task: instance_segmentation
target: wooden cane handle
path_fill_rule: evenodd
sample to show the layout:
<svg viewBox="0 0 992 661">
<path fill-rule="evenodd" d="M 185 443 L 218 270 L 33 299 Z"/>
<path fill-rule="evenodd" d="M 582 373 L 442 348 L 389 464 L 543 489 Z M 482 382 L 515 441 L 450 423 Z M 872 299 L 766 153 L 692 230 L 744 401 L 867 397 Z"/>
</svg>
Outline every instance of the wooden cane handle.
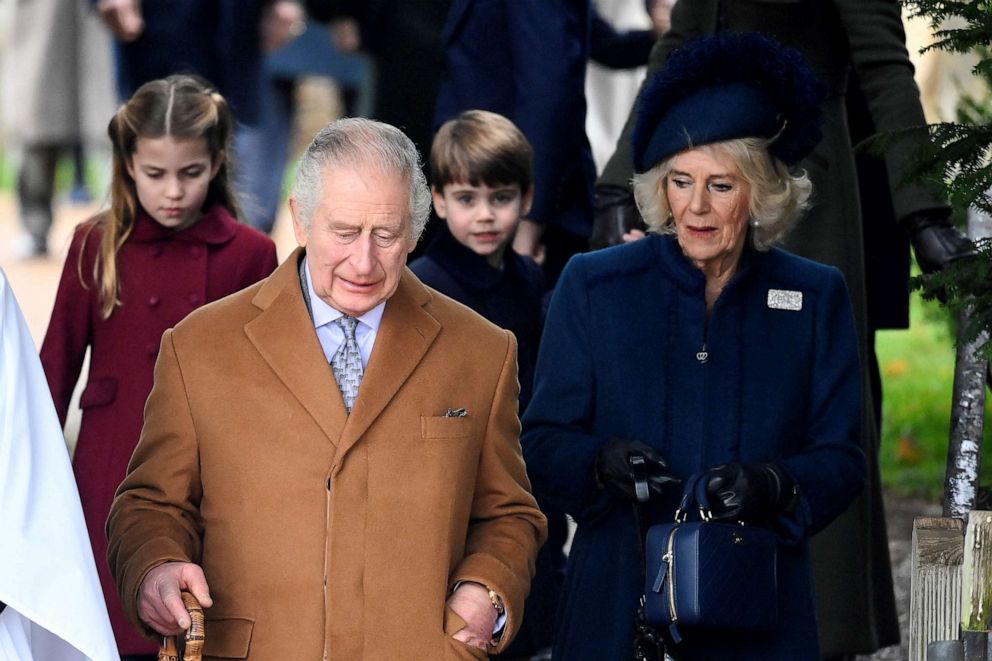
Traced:
<svg viewBox="0 0 992 661">
<path fill-rule="evenodd" d="M 202 651 L 205 638 L 205 631 L 203 610 L 196 598 L 189 592 L 183 591 L 181 595 L 184 605 L 190 616 L 190 625 L 185 634 L 184 654 L 180 656 L 176 635 L 163 638 L 158 655 L 158 661 L 202 661 Z"/>
</svg>

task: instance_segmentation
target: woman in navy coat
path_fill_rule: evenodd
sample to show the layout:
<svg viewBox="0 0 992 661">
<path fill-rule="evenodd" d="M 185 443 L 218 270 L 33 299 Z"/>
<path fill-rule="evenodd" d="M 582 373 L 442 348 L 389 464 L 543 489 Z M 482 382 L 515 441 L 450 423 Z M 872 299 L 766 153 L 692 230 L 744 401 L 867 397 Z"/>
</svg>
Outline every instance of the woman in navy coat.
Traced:
<svg viewBox="0 0 992 661">
<path fill-rule="evenodd" d="M 524 417 L 523 448 L 533 482 L 578 522 L 554 639 L 554 659 L 624 661 L 634 658 L 634 621 L 643 589 L 629 457 L 634 451 L 646 456 L 653 497 L 642 510 L 650 523 L 671 522 L 681 492 L 672 482 L 703 472 L 714 516 L 768 526 L 778 532 L 778 624 L 765 632 L 682 630 L 683 641 L 668 652 L 684 659 L 819 659 L 807 539 L 841 513 L 863 488 L 865 465 L 860 445 L 860 375 L 855 330 L 847 291 L 839 271 L 773 248 L 805 207 L 812 189 L 805 173 L 788 170 L 819 140 L 819 87 L 799 55 L 757 35 L 721 35 L 686 44 L 647 87 L 633 140 L 638 172 L 634 185 L 638 205 L 654 233 L 642 241 L 575 257 L 564 272 L 549 311 L 536 372 L 534 397 Z"/>
</svg>

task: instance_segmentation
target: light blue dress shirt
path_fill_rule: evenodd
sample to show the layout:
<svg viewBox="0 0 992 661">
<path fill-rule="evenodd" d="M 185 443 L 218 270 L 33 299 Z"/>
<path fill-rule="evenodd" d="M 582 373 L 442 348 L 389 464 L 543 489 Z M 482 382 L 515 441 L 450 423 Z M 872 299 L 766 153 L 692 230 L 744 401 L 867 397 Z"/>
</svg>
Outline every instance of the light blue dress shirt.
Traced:
<svg viewBox="0 0 992 661">
<path fill-rule="evenodd" d="M 333 322 L 345 314 L 331 306 L 314 293 L 308 260 L 304 256 L 304 268 L 311 313 L 317 336 L 329 364 L 345 340 L 344 333 L 340 326 Z M 385 307 L 385 301 L 357 318 L 355 334 L 361 357 L 363 369 L 367 368 Z"/>
</svg>

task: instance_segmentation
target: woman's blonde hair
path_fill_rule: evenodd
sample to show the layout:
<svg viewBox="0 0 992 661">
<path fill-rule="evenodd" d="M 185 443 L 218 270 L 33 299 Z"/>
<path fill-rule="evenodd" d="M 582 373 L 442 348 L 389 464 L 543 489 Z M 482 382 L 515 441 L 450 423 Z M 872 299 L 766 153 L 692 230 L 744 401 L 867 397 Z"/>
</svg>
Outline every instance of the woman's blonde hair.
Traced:
<svg viewBox="0 0 992 661">
<path fill-rule="evenodd" d="M 110 209 L 90 222 L 86 237 L 96 226 L 102 229 L 98 254 L 93 266 L 92 279 L 99 286 L 103 318 L 108 318 L 120 303 L 117 253 L 132 233 L 139 206 L 135 181 L 128 170 L 139 138 L 158 138 L 167 136 L 179 139 L 205 138 L 212 163 L 222 159 L 217 173 L 210 182 L 203 209 L 220 203 L 237 218 L 239 211 L 229 174 L 230 168 L 229 148 L 234 126 L 232 113 L 224 98 L 203 79 L 188 75 L 175 75 L 143 84 L 128 101 L 120 107 L 109 123 L 108 131 L 113 151 Z M 84 251 L 80 251 L 76 272 L 86 287 L 82 263 Z"/>
<path fill-rule="evenodd" d="M 808 207 L 812 193 L 812 185 L 805 171 L 791 172 L 782 161 L 770 155 L 767 149 L 768 140 L 756 138 L 740 138 L 701 146 L 697 149 L 718 151 L 731 157 L 750 187 L 749 212 L 750 238 L 751 246 L 759 250 L 766 250 L 780 242 Z M 678 153 L 666 159 L 645 172 L 635 175 L 632 181 L 636 203 L 650 231 L 661 233 L 675 233 L 675 226 L 665 186 Z"/>
</svg>

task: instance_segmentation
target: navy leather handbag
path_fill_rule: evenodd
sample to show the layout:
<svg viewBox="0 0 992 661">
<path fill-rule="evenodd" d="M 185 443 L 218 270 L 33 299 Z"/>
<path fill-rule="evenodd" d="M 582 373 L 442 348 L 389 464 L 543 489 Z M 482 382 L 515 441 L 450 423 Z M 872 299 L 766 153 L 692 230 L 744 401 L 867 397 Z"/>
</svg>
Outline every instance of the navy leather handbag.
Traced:
<svg viewBox="0 0 992 661">
<path fill-rule="evenodd" d="M 681 502 L 673 523 L 652 525 L 647 532 L 645 546 L 645 612 L 647 621 L 655 626 L 668 627 L 670 640 L 677 644 L 681 639 L 679 627 L 736 630 L 766 630 L 774 627 L 778 620 L 776 571 L 777 561 L 777 536 L 772 530 L 739 522 L 718 522 L 710 519 L 705 474 L 700 473 L 687 480 Z M 690 509 L 698 510 L 699 520 L 689 520 Z"/>
</svg>

